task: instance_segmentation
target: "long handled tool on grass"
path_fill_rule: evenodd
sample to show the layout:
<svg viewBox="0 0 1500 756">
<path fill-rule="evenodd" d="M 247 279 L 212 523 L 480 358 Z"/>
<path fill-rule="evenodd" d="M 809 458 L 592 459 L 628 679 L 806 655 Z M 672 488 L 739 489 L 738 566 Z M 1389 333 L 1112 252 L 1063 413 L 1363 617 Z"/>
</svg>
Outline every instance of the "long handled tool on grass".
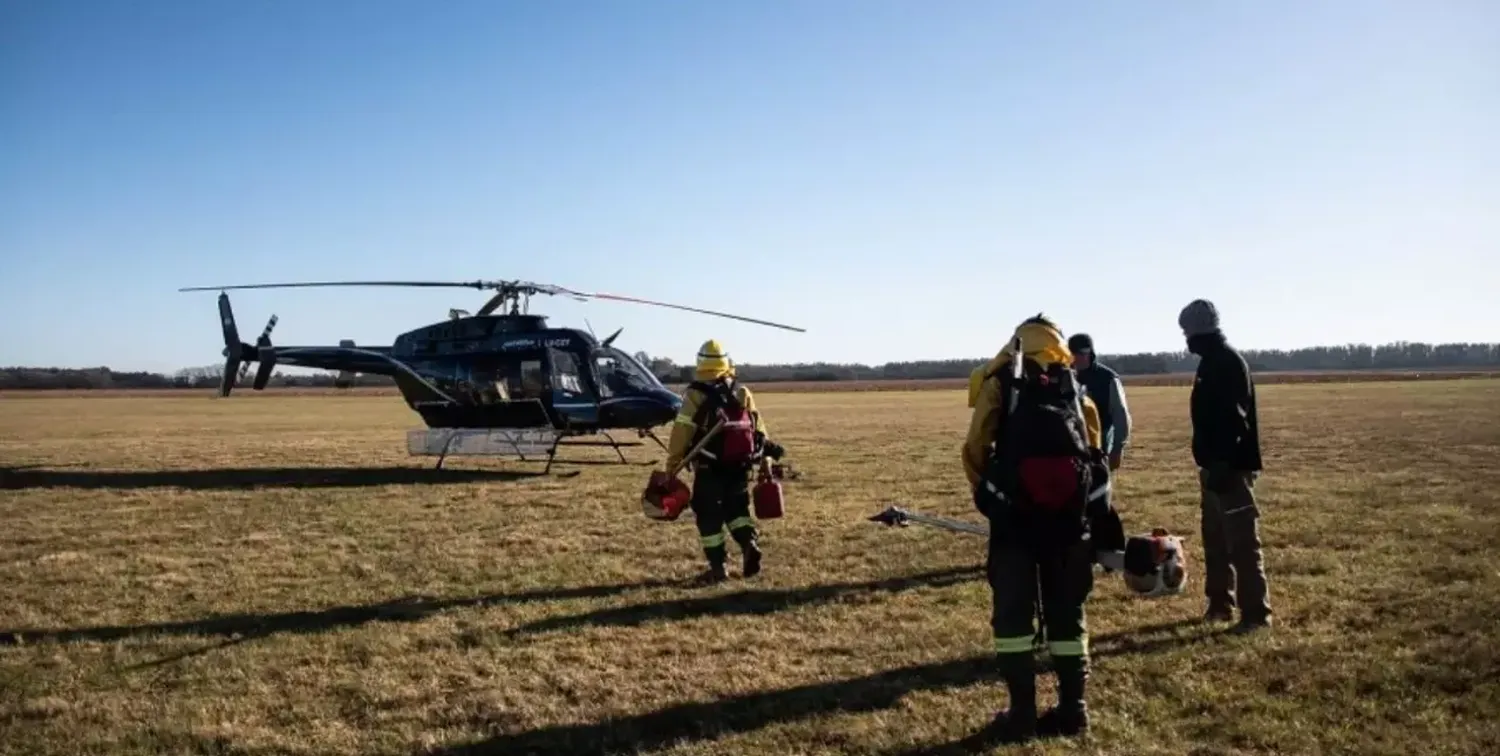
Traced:
<svg viewBox="0 0 1500 756">
<path fill-rule="evenodd" d="M 987 525 L 913 512 L 896 505 L 890 505 L 883 511 L 866 519 L 870 521 L 892 526 L 904 527 L 913 522 L 929 525 L 950 531 L 968 533 L 987 537 L 991 533 Z M 1123 552 L 1111 551 L 1101 551 L 1096 554 L 1096 562 L 1106 569 L 1113 571 L 1124 571 Z"/>
<path fill-rule="evenodd" d="M 890 526 L 905 527 L 911 522 L 921 523 L 956 532 L 964 532 L 987 537 L 991 532 L 986 525 L 912 512 L 893 504 L 885 510 L 867 519 Z"/>
</svg>

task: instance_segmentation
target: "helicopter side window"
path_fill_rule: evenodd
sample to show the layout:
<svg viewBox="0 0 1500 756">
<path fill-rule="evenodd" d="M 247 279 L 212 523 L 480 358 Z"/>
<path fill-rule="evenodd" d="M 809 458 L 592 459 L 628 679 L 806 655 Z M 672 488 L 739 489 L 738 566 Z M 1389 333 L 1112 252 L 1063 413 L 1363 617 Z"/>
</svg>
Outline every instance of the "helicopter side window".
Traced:
<svg viewBox="0 0 1500 756">
<path fill-rule="evenodd" d="M 585 393 L 581 383 L 577 361 L 573 354 L 555 349 L 549 349 L 549 358 L 552 364 L 552 376 L 555 389 L 565 400 L 583 398 Z"/>
<path fill-rule="evenodd" d="M 519 391 L 512 394 L 521 399 L 542 399 L 547 389 L 547 378 L 541 360 L 525 360 L 520 363 L 519 376 Z"/>
<path fill-rule="evenodd" d="M 628 355 L 612 347 L 601 347 L 595 351 L 595 363 L 600 382 L 601 395 L 605 398 L 623 393 L 632 393 L 652 388 L 659 385 L 654 376 Z"/>
</svg>

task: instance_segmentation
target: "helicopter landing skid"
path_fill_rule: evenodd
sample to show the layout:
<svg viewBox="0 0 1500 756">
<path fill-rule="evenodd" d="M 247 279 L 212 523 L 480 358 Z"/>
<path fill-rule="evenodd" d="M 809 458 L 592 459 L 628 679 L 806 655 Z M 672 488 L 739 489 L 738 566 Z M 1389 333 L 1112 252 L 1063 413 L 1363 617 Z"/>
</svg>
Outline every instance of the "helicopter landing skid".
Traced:
<svg viewBox="0 0 1500 756">
<path fill-rule="evenodd" d="M 408 453 L 413 456 L 437 456 L 434 469 L 441 469 L 448 456 L 512 457 L 524 462 L 547 460 L 542 474 L 548 474 L 553 463 L 580 464 L 618 464 L 612 461 L 558 459 L 557 451 L 561 446 L 608 446 L 614 449 L 619 458 L 619 464 L 630 464 L 620 447 L 643 446 L 643 442 L 619 442 L 606 431 L 596 431 L 605 441 L 579 439 L 583 432 L 568 433 L 544 426 L 535 428 L 440 428 L 408 431 Z"/>
<path fill-rule="evenodd" d="M 669 451 L 668 445 L 660 440 L 660 438 L 650 429 L 638 429 L 637 432 L 639 437 L 644 438 L 649 438 L 655 442 L 664 451 Z"/>
</svg>

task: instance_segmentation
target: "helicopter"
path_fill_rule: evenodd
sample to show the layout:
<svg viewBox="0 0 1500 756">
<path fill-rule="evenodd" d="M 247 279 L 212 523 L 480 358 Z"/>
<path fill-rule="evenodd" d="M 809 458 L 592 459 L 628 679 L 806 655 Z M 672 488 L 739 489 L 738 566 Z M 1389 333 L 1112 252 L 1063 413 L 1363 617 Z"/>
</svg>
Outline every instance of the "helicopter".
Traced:
<svg viewBox="0 0 1500 756">
<path fill-rule="evenodd" d="M 251 389 L 264 390 L 277 364 L 340 371 L 341 381 L 357 373 L 391 376 L 409 408 L 418 414 L 427 428 L 408 431 L 408 454 L 438 457 L 438 469 L 448 456 L 546 456 L 548 473 L 561 445 L 610 445 L 626 464 L 621 445 L 608 432 L 630 430 L 667 448 L 652 430 L 675 420 L 683 401 L 633 356 L 613 344 L 623 328 L 600 341 L 590 330 L 548 326 L 547 316 L 528 311 L 533 295 L 564 296 L 577 301 L 612 300 L 684 310 L 799 332 L 803 328 L 710 310 L 606 293 L 587 293 L 553 285 L 519 281 L 332 281 L 185 287 L 180 292 L 217 290 L 225 360 L 218 395 L 225 398 L 246 376 L 251 362 L 259 362 Z M 241 341 L 227 290 L 354 286 L 415 287 L 462 287 L 496 292 L 475 313 L 451 308 L 446 320 L 421 326 L 395 336 L 392 346 L 357 346 L 349 339 L 336 346 L 274 346 L 269 336 L 279 320 L 274 313 L 254 344 Z M 582 440 L 590 435 L 604 435 L 605 442 Z"/>
</svg>

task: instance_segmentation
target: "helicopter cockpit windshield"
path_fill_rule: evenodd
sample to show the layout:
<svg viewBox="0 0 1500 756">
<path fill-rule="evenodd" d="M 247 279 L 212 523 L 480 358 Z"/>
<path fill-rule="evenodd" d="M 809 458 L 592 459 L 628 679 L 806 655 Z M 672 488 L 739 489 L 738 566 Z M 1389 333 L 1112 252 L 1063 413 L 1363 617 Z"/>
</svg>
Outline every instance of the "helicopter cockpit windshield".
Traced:
<svg viewBox="0 0 1500 756">
<path fill-rule="evenodd" d="M 656 388 L 662 388 L 660 381 L 648 370 L 628 354 L 614 347 L 602 346 L 594 350 L 594 359 L 601 392 L 605 398 L 624 393 L 634 393 Z"/>
</svg>

